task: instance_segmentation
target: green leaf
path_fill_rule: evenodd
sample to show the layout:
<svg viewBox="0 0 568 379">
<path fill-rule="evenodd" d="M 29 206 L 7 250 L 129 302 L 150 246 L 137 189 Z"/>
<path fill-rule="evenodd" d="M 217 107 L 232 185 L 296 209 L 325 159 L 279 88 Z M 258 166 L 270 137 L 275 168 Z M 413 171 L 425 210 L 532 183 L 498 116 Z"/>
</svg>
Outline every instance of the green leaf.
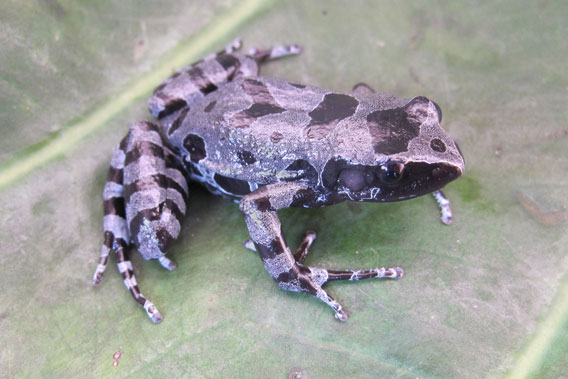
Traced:
<svg viewBox="0 0 568 379">
<path fill-rule="evenodd" d="M 514 377 L 555 378 L 568 376 L 568 238 L 566 216 L 568 186 L 567 63 L 568 5 L 560 1 L 445 2 L 234 1 L 196 2 L 98 2 L 46 0 L 3 4 L 0 20 L 0 183 L 0 377 L 99 377 L 103 376 L 234 377 Z M 224 46 L 240 35 L 245 48 L 295 42 L 305 47 L 303 54 L 264 66 L 262 74 L 345 91 L 361 80 L 377 89 L 407 97 L 423 95 L 437 101 L 443 110 L 443 127 L 458 141 L 466 160 L 466 175 L 446 188 L 456 217 L 450 228 L 441 224 L 435 202 L 430 196 L 394 204 L 345 204 L 319 209 L 286 209 L 279 214 L 292 249 L 298 244 L 305 229 L 315 229 L 319 235 L 307 259 L 307 265 L 338 269 L 401 265 L 407 272 L 403 280 L 329 284 L 326 288 L 344 306 L 350 317 L 346 324 L 335 320 L 329 307 L 311 296 L 281 291 L 265 271 L 259 257 L 241 247 L 248 234 L 237 205 L 212 196 L 194 185 L 183 234 L 169 252 L 179 267 L 172 273 L 134 254 L 133 262 L 141 289 L 158 306 L 165 318 L 161 324 L 153 325 L 127 292 L 116 269 L 110 265 L 99 288 L 89 284 L 101 248 L 101 194 L 111 153 L 132 121 L 150 118 L 144 102 L 154 87 L 174 70 Z M 116 367 L 111 364 L 116 351 L 122 352 Z"/>
</svg>

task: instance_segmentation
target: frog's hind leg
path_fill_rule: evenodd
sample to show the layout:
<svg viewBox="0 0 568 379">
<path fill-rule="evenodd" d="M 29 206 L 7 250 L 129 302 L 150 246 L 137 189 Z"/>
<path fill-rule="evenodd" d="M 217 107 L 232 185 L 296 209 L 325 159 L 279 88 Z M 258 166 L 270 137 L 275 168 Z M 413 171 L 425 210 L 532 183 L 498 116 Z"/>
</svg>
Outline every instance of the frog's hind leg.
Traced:
<svg viewBox="0 0 568 379">
<path fill-rule="evenodd" d="M 232 80 L 246 59 L 244 55 L 234 53 L 241 45 L 240 38 L 236 40 L 220 52 L 211 54 L 200 60 L 181 69 L 165 80 L 156 88 L 148 101 L 148 107 L 151 114 L 160 119 L 167 129 L 178 118 L 180 114 L 197 100 L 216 90 L 221 85 Z"/>
<path fill-rule="evenodd" d="M 131 234 L 131 238 L 141 255 L 146 259 L 157 259 L 161 265 L 170 270 L 175 269 L 175 264 L 165 257 L 167 246 L 178 237 L 185 214 L 188 197 L 187 177 L 183 165 L 174 153 L 170 151 L 160 133 L 160 126 L 150 122 L 139 122 L 131 126 L 125 157 L 124 179 L 126 207 L 126 220 Z"/>
<path fill-rule="evenodd" d="M 183 68 L 162 82 L 154 91 L 148 102 L 148 108 L 153 116 L 161 119 L 161 123 L 170 135 L 181 122 L 189 109 L 195 101 L 202 98 L 224 84 L 242 76 L 248 77 L 258 75 L 258 65 L 263 62 L 289 55 L 300 54 L 301 48 L 296 45 L 283 46 L 279 45 L 267 50 L 253 49 L 249 55 L 240 54 L 235 51 L 241 47 L 241 39 L 236 39 L 233 43 L 220 52 L 209 55 L 201 60 Z"/>
<path fill-rule="evenodd" d="M 123 282 L 132 295 L 136 302 L 144 308 L 152 321 L 156 323 L 162 321 L 162 316 L 153 304 L 143 296 L 137 284 L 132 267 L 131 263 L 127 256 L 127 250 L 130 238 L 126 220 L 123 182 L 124 174 L 125 152 L 128 136 L 121 141 L 113 156 L 108 174 L 108 178 L 103 193 L 104 215 L 103 219 L 104 241 L 101 251 L 101 256 L 93 277 L 93 285 L 100 285 L 111 251 L 115 253 L 118 268 L 123 278 Z"/>
</svg>

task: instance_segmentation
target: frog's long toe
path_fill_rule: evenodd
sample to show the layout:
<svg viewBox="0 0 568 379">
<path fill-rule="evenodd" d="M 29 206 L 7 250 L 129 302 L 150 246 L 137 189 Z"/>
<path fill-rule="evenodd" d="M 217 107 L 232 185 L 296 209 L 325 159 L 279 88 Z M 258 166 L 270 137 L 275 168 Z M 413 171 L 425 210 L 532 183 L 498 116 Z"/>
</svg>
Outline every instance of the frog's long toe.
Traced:
<svg viewBox="0 0 568 379">
<path fill-rule="evenodd" d="M 116 253 L 117 266 L 123 278 L 123 282 L 137 303 L 144 308 L 148 316 L 152 322 L 157 323 L 162 322 L 163 317 L 154 304 L 143 296 L 137 283 L 132 264 L 128 257 L 126 249 L 119 249 Z"/>
<path fill-rule="evenodd" d="M 153 303 L 148 300 L 147 299 L 145 303 L 143 306 L 148 316 L 153 323 L 160 323 L 163 319 L 163 317 Z"/>
<path fill-rule="evenodd" d="M 302 278 L 298 281 L 301 283 L 299 291 L 312 293 L 331 307 L 335 312 L 335 317 L 341 321 L 346 321 L 348 317 L 340 303 L 338 302 L 321 287 L 329 281 L 340 280 L 359 280 L 373 278 L 381 278 L 398 279 L 403 277 L 404 273 L 403 269 L 399 267 L 389 268 L 379 268 L 364 270 L 330 270 L 314 267 L 306 267 L 302 265 L 298 265 L 298 276 Z M 289 284 L 281 285 L 282 288 L 295 290 Z"/>
<path fill-rule="evenodd" d="M 328 270 L 328 281 L 339 280 L 344 280 L 355 281 L 364 279 L 375 278 L 398 279 L 402 278 L 404 275 L 404 270 L 399 267 L 387 268 L 384 267 L 380 268 L 371 269 L 363 270 Z"/>
</svg>

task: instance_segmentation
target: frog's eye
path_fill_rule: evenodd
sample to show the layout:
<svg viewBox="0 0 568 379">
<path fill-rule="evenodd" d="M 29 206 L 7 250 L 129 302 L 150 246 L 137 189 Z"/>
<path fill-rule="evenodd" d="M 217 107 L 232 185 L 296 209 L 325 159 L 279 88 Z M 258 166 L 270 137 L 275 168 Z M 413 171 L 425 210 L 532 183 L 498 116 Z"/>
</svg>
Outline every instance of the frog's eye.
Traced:
<svg viewBox="0 0 568 379">
<path fill-rule="evenodd" d="M 386 184 L 394 184 L 401 180 L 403 176 L 404 170 L 404 166 L 401 162 L 390 161 L 380 166 L 378 176 L 381 181 Z"/>
</svg>

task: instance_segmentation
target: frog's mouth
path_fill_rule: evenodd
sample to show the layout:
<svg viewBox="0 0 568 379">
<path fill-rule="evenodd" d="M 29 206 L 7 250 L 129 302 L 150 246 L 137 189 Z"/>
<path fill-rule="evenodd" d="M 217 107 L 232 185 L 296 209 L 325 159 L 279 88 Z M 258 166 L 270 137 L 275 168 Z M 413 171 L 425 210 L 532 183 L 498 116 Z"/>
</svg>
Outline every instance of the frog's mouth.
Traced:
<svg viewBox="0 0 568 379">
<path fill-rule="evenodd" d="M 400 178 L 394 183 L 390 184 L 380 181 L 375 174 L 374 180 L 363 188 L 357 189 L 349 186 L 349 180 L 344 180 L 348 185 L 339 185 L 338 192 L 343 199 L 348 199 L 353 201 L 372 202 L 389 202 L 400 201 L 424 195 L 440 189 L 450 182 L 456 179 L 462 174 L 463 166 L 459 166 L 447 163 L 407 162 Z M 345 177 L 341 174 L 340 178 Z"/>
</svg>

